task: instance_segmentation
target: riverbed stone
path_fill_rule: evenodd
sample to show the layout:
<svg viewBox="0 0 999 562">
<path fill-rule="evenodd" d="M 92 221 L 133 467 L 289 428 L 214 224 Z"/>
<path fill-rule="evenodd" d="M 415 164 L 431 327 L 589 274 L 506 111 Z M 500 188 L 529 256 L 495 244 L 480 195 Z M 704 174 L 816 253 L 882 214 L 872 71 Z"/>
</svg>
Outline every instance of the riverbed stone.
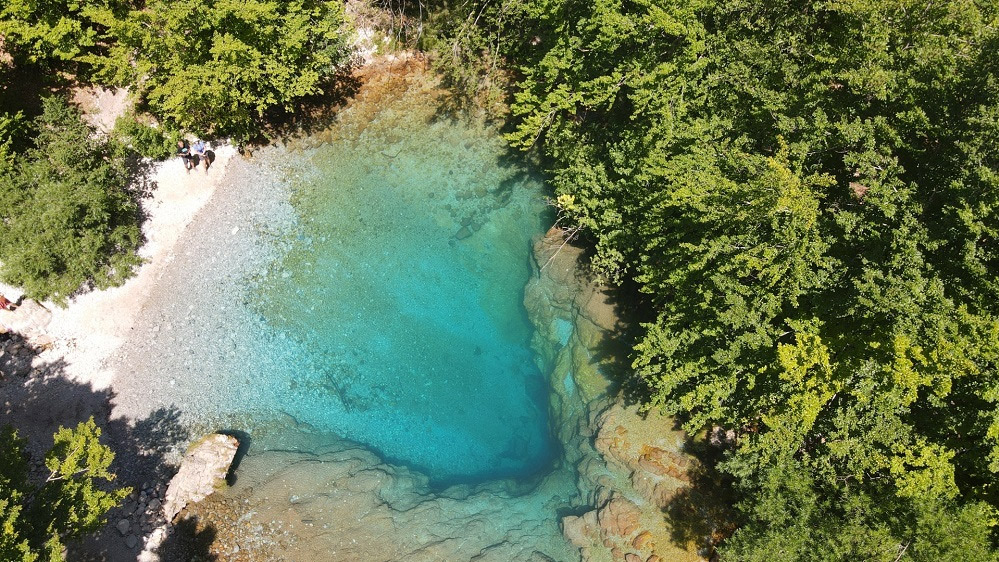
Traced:
<svg viewBox="0 0 999 562">
<path fill-rule="evenodd" d="M 188 504 L 200 501 L 212 494 L 223 482 L 238 449 L 238 442 L 235 437 L 219 434 L 212 434 L 194 445 L 185 456 L 177 473 L 170 482 L 165 497 L 166 501 L 163 507 L 165 517 L 169 522 Z"/>
</svg>

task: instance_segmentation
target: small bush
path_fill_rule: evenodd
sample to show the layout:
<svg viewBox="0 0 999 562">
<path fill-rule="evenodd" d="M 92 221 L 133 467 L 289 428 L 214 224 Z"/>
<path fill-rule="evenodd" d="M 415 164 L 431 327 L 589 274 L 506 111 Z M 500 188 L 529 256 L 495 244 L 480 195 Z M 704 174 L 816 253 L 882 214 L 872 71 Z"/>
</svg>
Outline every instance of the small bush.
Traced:
<svg viewBox="0 0 999 562">
<path fill-rule="evenodd" d="M 111 134 L 114 139 L 142 156 L 158 160 L 164 159 L 172 155 L 181 136 L 180 132 L 173 130 L 165 130 L 140 122 L 135 115 L 130 113 L 119 118 L 116 122 Z"/>
</svg>

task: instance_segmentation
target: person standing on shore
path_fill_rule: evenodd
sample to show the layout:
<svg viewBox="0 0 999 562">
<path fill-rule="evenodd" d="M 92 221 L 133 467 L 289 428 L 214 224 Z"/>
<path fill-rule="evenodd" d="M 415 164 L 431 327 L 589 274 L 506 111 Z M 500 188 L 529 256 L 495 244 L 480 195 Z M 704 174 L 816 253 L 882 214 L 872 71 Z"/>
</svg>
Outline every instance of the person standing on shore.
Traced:
<svg viewBox="0 0 999 562">
<path fill-rule="evenodd" d="M 177 154 L 182 159 L 186 171 L 190 172 L 193 166 L 191 151 L 189 143 L 185 140 L 179 140 Z"/>
</svg>

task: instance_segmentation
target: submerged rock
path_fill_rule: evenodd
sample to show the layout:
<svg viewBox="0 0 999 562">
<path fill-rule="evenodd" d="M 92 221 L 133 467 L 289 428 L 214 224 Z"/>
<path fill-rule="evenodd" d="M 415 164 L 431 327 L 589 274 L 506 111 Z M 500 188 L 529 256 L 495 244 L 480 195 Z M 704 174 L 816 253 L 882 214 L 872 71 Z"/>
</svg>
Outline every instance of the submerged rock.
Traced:
<svg viewBox="0 0 999 562">
<path fill-rule="evenodd" d="M 189 504 L 203 500 L 221 486 L 238 449 L 238 440 L 230 435 L 212 434 L 193 446 L 184 458 L 178 472 L 170 482 L 165 495 L 164 514 L 167 520 L 171 521 L 177 514 Z"/>
<path fill-rule="evenodd" d="M 276 451 L 257 453 L 252 461 L 241 465 L 238 481 L 229 489 L 189 509 L 189 515 L 217 533 L 212 553 L 228 560 L 266 561 L 277 560 L 423 560 L 566 561 L 574 559 L 544 505 L 555 495 L 572 492 L 571 481 L 550 477 L 538 483 L 535 489 L 517 490 L 514 484 L 497 482 L 480 489 L 459 486 L 443 492 L 431 492 L 424 474 L 385 463 L 371 452 L 346 442 L 343 449 L 319 454 Z"/>
</svg>

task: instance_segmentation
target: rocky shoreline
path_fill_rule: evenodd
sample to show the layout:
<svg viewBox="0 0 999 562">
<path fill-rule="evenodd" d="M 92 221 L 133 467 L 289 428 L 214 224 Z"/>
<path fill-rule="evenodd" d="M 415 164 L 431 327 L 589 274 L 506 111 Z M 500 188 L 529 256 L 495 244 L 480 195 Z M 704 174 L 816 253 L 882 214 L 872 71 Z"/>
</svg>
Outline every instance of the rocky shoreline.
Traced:
<svg viewBox="0 0 999 562">
<path fill-rule="evenodd" d="M 544 358 L 551 374 L 553 424 L 564 447 L 564 455 L 551 472 L 531 482 L 498 481 L 476 486 L 459 486 L 440 491 L 430 490 L 425 475 L 386 463 L 364 447 L 345 441 L 325 452 L 265 451 L 242 463 L 235 485 L 182 512 L 192 524 L 192 534 L 213 536 L 209 545 L 178 545 L 177 559 L 201 553 L 237 562 L 299 559 L 382 560 L 563 560 L 646 562 L 704 559 L 696 550 L 700 536 L 681 541 L 664 516 L 672 500 L 691 483 L 687 475 L 695 461 L 682 451 L 686 439 L 669 418 L 643 412 L 608 392 L 609 382 L 600 372 L 602 362 L 591 359 L 618 323 L 608 296 L 600 287 L 588 281 L 580 264 L 581 249 L 561 245 L 561 233 L 553 232 L 538 242 L 535 249 L 536 273 L 526 291 L 525 301 L 540 338 L 566 339 L 556 356 Z M 548 521 L 537 518 L 550 505 Z M 564 323 L 571 322 L 571 333 L 566 337 Z"/>
<path fill-rule="evenodd" d="M 653 411 L 645 412 L 614 390 L 606 374 L 622 368 L 616 363 L 624 357 L 616 339 L 622 327 L 609 291 L 592 280 L 585 267 L 582 248 L 564 244 L 563 233 L 555 228 L 535 245 L 535 260 L 538 273 L 528 288 L 526 302 L 539 334 L 557 335 L 559 322 L 571 321 L 574 331 L 557 359 L 550 379 L 554 408 L 571 411 L 573 402 L 580 408 L 575 426 L 564 423 L 562 441 L 576 450 L 566 453 L 566 461 L 576 463 L 578 487 L 586 500 L 578 514 L 562 516 L 561 524 L 564 537 L 576 547 L 583 561 L 656 562 L 662 560 L 702 560 L 697 541 L 679 539 L 664 516 L 673 498 L 690 484 L 688 473 L 696 461 L 683 450 L 688 438 L 676 429 L 674 421 Z M 554 314 L 545 315 L 541 303 L 551 303 Z"/>
</svg>

